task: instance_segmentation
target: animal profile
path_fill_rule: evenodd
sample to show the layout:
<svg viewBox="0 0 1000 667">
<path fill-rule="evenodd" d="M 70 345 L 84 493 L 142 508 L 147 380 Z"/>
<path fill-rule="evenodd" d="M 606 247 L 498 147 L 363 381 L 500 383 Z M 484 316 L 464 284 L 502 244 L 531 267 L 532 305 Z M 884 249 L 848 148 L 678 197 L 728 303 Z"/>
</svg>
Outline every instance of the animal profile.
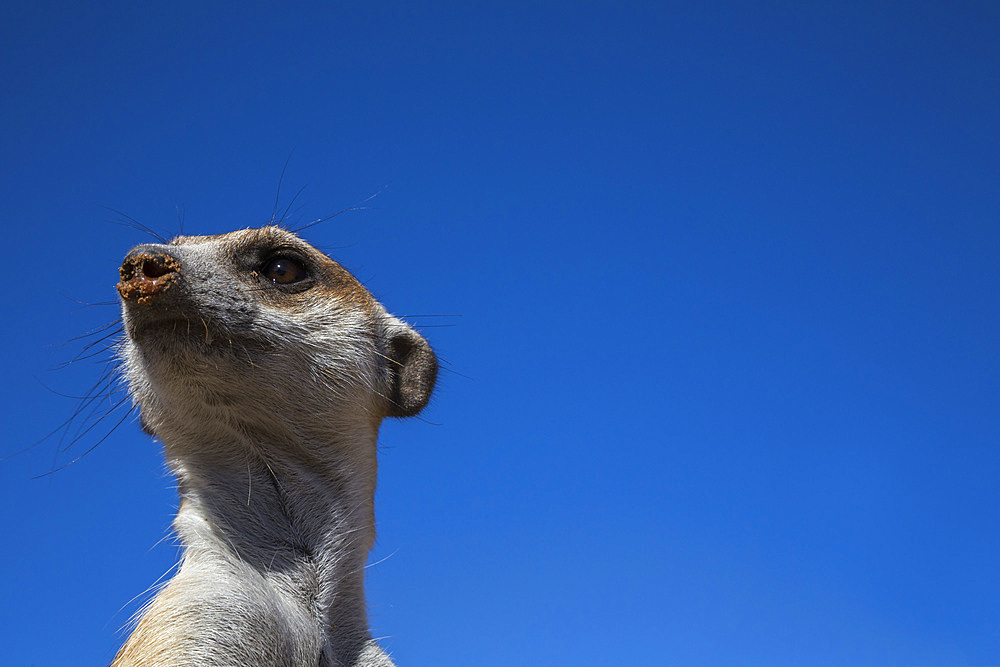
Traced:
<svg viewBox="0 0 1000 667">
<path fill-rule="evenodd" d="M 114 660 L 113 666 L 391 666 L 391 658 L 370 638 L 364 589 L 364 566 L 375 536 L 373 496 L 376 484 L 376 439 L 383 418 L 417 415 L 429 401 L 437 374 L 437 357 L 421 335 L 386 310 L 345 268 L 294 234 L 274 225 L 213 236 L 180 236 L 167 243 L 140 245 L 129 252 L 120 268 L 120 293 L 125 334 L 119 357 L 145 431 L 162 443 L 168 466 L 178 480 L 180 503 L 174 526 L 184 549 L 178 571 L 142 612 L 140 620 Z"/>
</svg>

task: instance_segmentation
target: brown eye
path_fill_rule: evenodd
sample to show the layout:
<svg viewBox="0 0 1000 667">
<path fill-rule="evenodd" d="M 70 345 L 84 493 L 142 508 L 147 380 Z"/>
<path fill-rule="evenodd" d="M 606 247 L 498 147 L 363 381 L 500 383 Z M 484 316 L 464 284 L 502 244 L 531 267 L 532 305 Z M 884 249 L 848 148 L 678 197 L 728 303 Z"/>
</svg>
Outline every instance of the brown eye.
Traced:
<svg viewBox="0 0 1000 667">
<path fill-rule="evenodd" d="M 306 270 L 297 262 L 287 258 L 276 258 L 271 260 L 264 266 L 263 275 L 276 284 L 289 284 L 303 280 L 306 276 Z"/>
</svg>

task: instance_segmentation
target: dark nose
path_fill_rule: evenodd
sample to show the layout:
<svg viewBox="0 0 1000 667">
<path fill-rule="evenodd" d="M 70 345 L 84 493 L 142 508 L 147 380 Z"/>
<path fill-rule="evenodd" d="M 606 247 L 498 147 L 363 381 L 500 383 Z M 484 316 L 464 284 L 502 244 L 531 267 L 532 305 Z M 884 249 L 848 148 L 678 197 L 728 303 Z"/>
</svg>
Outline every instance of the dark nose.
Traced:
<svg viewBox="0 0 1000 667">
<path fill-rule="evenodd" d="M 180 260 L 170 254 L 155 247 L 144 247 L 140 246 L 129 253 L 120 268 L 120 280 L 116 287 L 123 300 L 137 302 L 141 304 L 149 303 L 159 294 L 165 291 L 179 280 L 181 265 Z"/>
</svg>

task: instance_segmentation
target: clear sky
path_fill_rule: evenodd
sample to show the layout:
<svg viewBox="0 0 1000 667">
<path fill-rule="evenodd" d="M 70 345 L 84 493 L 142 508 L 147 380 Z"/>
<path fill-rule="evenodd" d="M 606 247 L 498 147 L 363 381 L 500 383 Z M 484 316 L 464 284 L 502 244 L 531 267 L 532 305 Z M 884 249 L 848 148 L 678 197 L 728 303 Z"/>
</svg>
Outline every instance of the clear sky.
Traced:
<svg viewBox="0 0 1000 667">
<path fill-rule="evenodd" d="M 117 266 L 144 234 L 116 224 L 115 208 L 163 234 L 220 232 L 267 222 L 283 166 L 291 154 L 279 199 L 303 223 L 378 194 L 368 210 L 345 214 L 304 234 L 355 273 L 392 312 L 410 317 L 449 364 L 425 419 L 386 423 L 382 433 L 377 513 L 379 538 L 367 579 L 372 628 L 401 665 L 933 664 L 1000 663 L 1000 267 L 1000 4 L 911 2 L 379 3 L 26 3 L 6 8 L 0 30 L 2 197 L 6 240 L 1 455 L 32 444 L 67 418 L 101 374 L 107 352 L 52 371 L 94 339 L 70 340 L 115 319 Z M 178 557 L 167 536 L 176 497 L 157 446 L 129 419 L 102 442 L 123 408 L 74 441 L 93 419 L 0 463 L 0 663 L 7 665 L 107 665 L 145 591 Z M 31 480 L 91 450 L 85 457 L 53 475 Z"/>
</svg>

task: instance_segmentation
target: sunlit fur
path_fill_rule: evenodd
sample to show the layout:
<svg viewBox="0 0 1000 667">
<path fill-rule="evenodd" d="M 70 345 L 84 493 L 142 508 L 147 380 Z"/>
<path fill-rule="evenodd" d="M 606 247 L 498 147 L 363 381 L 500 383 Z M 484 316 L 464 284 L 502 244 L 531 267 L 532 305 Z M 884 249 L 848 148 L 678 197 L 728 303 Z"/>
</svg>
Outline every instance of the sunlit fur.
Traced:
<svg viewBox="0 0 1000 667">
<path fill-rule="evenodd" d="M 381 418 L 398 410 L 391 399 L 396 368 L 409 362 L 393 358 L 391 341 L 401 336 L 416 342 L 433 363 L 430 347 L 404 323 L 390 315 L 343 268 L 288 232 L 272 227 L 212 237 L 181 237 L 166 245 L 142 246 L 135 251 L 165 254 L 180 261 L 179 279 L 150 306 L 123 297 L 126 336 L 121 354 L 125 374 L 147 430 L 162 442 L 168 465 L 179 481 L 180 505 L 174 526 L 184 548 L 179 572 L 153 599 L 112 665 L 384 666 L 393 664 L 370 637 L 363 586 L 365 561 L 374 539 L 373 497 L 376 481 L 376 439 Z M 294 247 L 310 262 L 315 284 L 300 292 L 284 292 L 254 273 L 252 255 L 268 245 Z M 437 365 L 417 369 L 429 395 Z M 411 415 L 427 402 L 423 396 Z"/>
</svg>

